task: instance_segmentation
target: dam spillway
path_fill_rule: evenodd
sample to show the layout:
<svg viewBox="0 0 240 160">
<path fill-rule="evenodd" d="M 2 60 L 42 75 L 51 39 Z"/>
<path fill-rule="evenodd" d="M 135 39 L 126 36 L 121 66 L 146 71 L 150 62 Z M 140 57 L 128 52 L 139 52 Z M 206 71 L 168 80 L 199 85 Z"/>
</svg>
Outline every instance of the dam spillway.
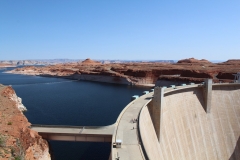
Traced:
<svg viewBox="0 0 240 160">
<path fill-rule="evenodd" d="M 173 89 L 166 89 L 164 92 L 162 104 L 160 111 L 160 137 L 158 138 L 153 123 L 154 115 L 152 102 L 148 103 L 142 110 L 140 114 L 139 126 L 140 134 L 142 141 L 142 145 L 146 153 L 145 159 L 190 159 L 207 159 L 211 160 L 216 159 L 240 159 L 240 142 L 239 138 L 240 134 L 240 84 L 213 84 L 211 96 L 211 108 L 208 113 L 205 107 L 206 101 L 204 90 L 204 86 L 196 85 Z"/>
</svg>

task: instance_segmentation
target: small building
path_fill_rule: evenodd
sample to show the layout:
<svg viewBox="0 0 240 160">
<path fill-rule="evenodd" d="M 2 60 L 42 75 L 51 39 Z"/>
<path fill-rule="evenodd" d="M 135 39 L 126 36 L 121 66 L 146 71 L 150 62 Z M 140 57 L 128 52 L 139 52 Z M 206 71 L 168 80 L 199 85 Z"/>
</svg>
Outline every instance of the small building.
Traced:
<svg viewBox="0 0 240 160">
<path fill-rule="evenodd" d="M 236 73 L 238 74 L 233 74 L 234 76 L 234 82 L 236 83 L 240 83 L 240 72 Z"/>
<path fill-rule="evenodd" d="M 118 139 L 116 141 L 116 148 L 121 148 L 122 140 Z"/>
</svg>

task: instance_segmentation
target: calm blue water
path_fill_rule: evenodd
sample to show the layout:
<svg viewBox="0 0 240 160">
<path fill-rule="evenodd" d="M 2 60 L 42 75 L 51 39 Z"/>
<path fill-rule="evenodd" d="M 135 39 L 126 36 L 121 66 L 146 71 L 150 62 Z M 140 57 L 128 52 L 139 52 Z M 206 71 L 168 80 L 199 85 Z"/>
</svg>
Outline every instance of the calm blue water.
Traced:
<svg viewBox="0 0 240 160">
<path fill-rule="evenodd" d="M 134 87 L 123 85 L 112 84 L 81 81 L 74 81 L 66 79 L 32 76 L 9 74 L 3 73 L 4 70 L 0 70 L 0 83 L 6 85 L 12 85 L 18 96 L 22 98 L 24 104 L 28 110 L 25 114 L 31 124 L 37 124 L 66 125 L 97 126 L 114 124 L 118 116 L 121 111 L 130 101 L 131 96 L 136 94 L 140 95 L 147 88 Z M 110 152 L 110 144 L 106 143 L 87 143 L 50 141 L 50 145 L 54 154 L 55 159 L 60 160 L 75 160 L 79 159 L 83 160 L 100 159 L 108 159 Z"/>
</svg>

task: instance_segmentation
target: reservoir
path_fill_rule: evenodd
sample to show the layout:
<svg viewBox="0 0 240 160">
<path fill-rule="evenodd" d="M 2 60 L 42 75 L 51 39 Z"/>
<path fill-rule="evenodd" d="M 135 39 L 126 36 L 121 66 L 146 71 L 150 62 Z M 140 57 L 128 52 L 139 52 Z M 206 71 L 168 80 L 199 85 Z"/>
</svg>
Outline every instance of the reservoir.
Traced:
<svg viewBox="0 0 240 160">
<path fill-rule="evenodd" d="M 6 85 L 11 85 L 14 89 L 19 97 L 21 97 L 24 104 L 28 111 L 24 112 L 30 123 L 35 124 L 58 125 L 90 126 L 104 126 L 113 124 L 122 110 L 130 101 L 132 95 L 141 95 L 142 92 L 146 90 L 151 90 L 149 88 L 103 83 L 84 81 L 78 81 L 66 79 L 34 76 L 20 75 L 3 73 L 3 72 L 14 68 L 0 69 L 0 83 Z M 108 159 L 110 152 L 110 143 L 68 142 L 54 141 L 50 141 L 49 144 L 51 148 L 53 155 L 56 160 L 75 160 Z"/>
</svg>

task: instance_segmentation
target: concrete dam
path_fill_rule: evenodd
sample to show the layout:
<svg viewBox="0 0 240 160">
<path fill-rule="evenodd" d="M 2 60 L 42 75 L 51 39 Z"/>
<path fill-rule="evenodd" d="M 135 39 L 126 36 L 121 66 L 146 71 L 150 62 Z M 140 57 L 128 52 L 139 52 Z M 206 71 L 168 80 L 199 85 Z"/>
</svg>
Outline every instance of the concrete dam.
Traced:
<svg viewBox="0 0 240 160">
<path fill-rule="evenodd" d="M 130 102 L 122 111 L 118 117 L 116 123 L 110 126 L 95 127 L 47 126 L 40 125 L 31 127 L 46 139 L 53 140 L 79 141 L 100 142 L 111 142 L 111 154 L 108 160 L 143 160 L 147 159 L 154 160 L 191 160 L 195 159 L 204 160 L 236 160 L 240 159 L 240 83 L 218 83 L 212 84 L 212 80 L 207 79 L 204 84 L 196 84 L 177 86 L 172 85 L 170 88 L 160 87 L 155 87 L 154 92 L 147 93 Z"/>
<path fill-rule="evenodd" d="M 240 159 L 240 142 L 239 138 L 240 134 L 240 84 L 236 83 L 228 84 L 218 83 L 220 84 L 213 84 L 208 80 L 205 84 L 201 85 L 172 86 L 172 88 L 162 88 L 156 87 L 154 93 L 150 93 L 142 96 L 132 102 L 125 110 L 138 110 L 130 107 L 137 103 L 140 108 L 138 115 L 138 122 L 136 125 L 137 130 L 133 136 L 132 128 L 126 126 L 119 129 L 116 126 L 112 141 L 113 144 L 120 140 L 122 146 L 112 148 L 112 159 L 139 159 L 162 160 L 185 160 L 200 159 L 198 160 Z M 127 123 L 131 123 L 132 114 L 127 112 L 127 116 L 122 120 Z M 137 143 L 133 141 L 135 135 Z M 127 132 L 125 135 L 121 131 Z M 115 125 L 118 126 L 118 120 Z"/>
</svg>

